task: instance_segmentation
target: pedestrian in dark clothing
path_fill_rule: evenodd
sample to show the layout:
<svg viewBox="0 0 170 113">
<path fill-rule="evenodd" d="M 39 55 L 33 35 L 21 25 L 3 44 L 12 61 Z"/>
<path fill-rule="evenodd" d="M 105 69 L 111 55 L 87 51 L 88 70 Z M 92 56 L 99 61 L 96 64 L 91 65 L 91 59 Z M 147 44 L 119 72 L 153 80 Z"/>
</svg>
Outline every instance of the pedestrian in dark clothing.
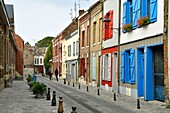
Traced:
<svg viewBox="0 0 170 113">
<path fill-rule="evenodd" d="M 56 67 L 55 73 L 56 79 L 58 82 L 58 69 Z"/>
<path fill-rule="evenodd" d="M 48 74 L 51 81 L 52 75 L 51 70 L 49 69 Z"/>
</svg>

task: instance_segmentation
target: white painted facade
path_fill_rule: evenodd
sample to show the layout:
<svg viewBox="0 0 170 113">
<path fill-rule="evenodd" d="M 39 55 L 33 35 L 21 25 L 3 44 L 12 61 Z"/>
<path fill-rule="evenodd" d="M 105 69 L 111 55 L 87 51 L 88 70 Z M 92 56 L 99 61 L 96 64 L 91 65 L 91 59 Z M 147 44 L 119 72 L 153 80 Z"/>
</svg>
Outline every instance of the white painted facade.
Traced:
<svg viewBox="0 0 170 113">
<path fill-rule="evenodd" d="M 34 65 L 37 66 L 44 65 L 44 56 L 34 56 Z"/>
<path fill-rule="evenodd" d="M 66 40 L 64 39 L 61 40 L 62 46 L 62 78 L 66 78 L 66 63 L 65 62 L 67 57 L 67 53 L 66 50 L 67 52 L 66 47 Z"/>
<path fill-rule="evenodd" d="M 126 43 L 131 42 L 142 39 L 152 36 L 160 34 L 162 34 L 164 30 L 164 0 L 157 0 L 158 7 L 157 14 L 158 12 L 157 17 L 157 21 L 148 25 L 145 27 L 139 28 L 135 28 L 137 29 L 133 30 L 130 32 L 125 33 L 121 32 L 120 40 L 120 44 L 122 44 Z M 127 0 L 121 0 L 121 23 L 124 23 L 122 22 L 123 8 L 123 3 Z M 122 27 L 122 24 L 121 25 Z"/>
<path fill-rule="evenodd" d="M 66 50 L 67 51 L 66 56 L 66 61 L 71 60 L 78 59 L 78 54 L 76 54 L 76 49 L 77 45 L 76 47 L 77 43 L 76 42 L 80 40 L 79 39 L 78 30 L 77 30 L 71 34 L 69 39 L 66 39 L 65 51 Z M 71 45 L 71 56 L 68 56 L 68 46 Z M 75 56 L 73 56 L 73 42 L 75 42 L 75 52 Z"/>
<path fill-rule="evenodd" d="M 104 3 L 104 15 L 107 15 L 105 14 L 111 10 L 113 10 L 113 29 L 114 27 L 113 32 L 113 37 L 111 39 L 103 40 L 103 44 L 102 47 L 105 48 L 112 47 L 118 45 L 118 30 L 119 24 L 118 26 L 119 22 L 119 0 L 106 0 Z"/>
</svg>

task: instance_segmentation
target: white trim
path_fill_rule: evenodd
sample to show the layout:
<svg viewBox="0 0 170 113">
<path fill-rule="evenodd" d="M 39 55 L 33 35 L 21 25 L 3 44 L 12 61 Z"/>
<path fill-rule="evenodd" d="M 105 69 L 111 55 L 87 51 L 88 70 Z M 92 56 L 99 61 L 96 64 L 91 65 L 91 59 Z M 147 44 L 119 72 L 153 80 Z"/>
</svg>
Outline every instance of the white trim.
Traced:
<svg viewBox="0 0 170 113">
<path fill-rule="evenodd" d="M 98 42 L 98 44 L 101 44 L 101 42 Z"/>
<path fill-rule="evenodd" d="M 94 16 L 93 21 L 94 22 L 96 22 L 96 18 Z"/>
<path fill-rule="evenodd" d="M 96 46 L 96 43 L 95 43 L 91 46 Z"/>
<path fill-rule="evenodd" d="M 86 46 L 87 49 L 89 46 Z"/>
<path fill-rule="evenodd" d="M 84 49 L 86 47 L 81 47 L 81 49 Z"/>
<path fill-rule="evenodd" d="M 87 22 L 87 26 L 89 26 L 89 19 Z"/>
</svg>

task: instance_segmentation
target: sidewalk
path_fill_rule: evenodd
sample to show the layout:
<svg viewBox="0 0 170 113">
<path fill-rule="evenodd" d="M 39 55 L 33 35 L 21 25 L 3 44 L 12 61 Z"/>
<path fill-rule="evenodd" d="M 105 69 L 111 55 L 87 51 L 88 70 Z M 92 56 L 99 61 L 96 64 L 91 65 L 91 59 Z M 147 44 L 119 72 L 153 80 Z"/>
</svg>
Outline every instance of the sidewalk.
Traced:
<svg viewBox="0 0 170 113">
<path fill-rule="evenodd" d="M 136 99 L 132 97 L 127 96 L 118 94 L 116 96 L 116 101 L 113 100 L 114 95 L 113 92 L 108 91 L 100 89 L 100 94 L 98 97 L 97 92 L 97 87 L 95 87 L 89 86 L 89 92 L 87 92 L 87 86 L 85 84 L 81 84 L 81 89 L 79 89 L 79 84 L 74 84 L 74 88 L 73 85 L 73 84 L 71 81 L 69 86 L 68 83 L 67 81 L 65 85 L 67 85 L 68 87 L 73 88 L 82 92 L 87 93 L 90 95 L 96 96 L 96 97 L 107 101 L 111 101 L 118 105 L 119 105 L 127 109 L 130 109 L 134 111 L 134 112 L 138 112 L 145 113 L 143 112 L 154 113 L 162 113 L 160 112 L 166 113 L 170 113 L 170 109 L 166 109 L 164 105 L 166 104 L 164 102 L 156 101 L 144 101 L 144 99 L 143 98 L 139 98 L 140 102 L 140 105 L 141 109 L 137 109 L 137 99 Z M 56 83 L 63 84 L 64 86 L 64 80 L 61 79 L 60 78 L 58 83 L 55 79 L 52 80 L 56 82 Z"/>
<path fill-rule="evenodd" d="M 34 96 L 30 90 L 29 91 L 29 87 L 26 82 L 27 81 L 14 81 L 13 85 L 14 86 L 10 88 L 6 88 L 1 92 L 0 93 L 0 113 L 57 113 L 57 110 L 58 106 L 51 106 L 51 101 L 52 100 L 48 101 L 45 99 L 38 99 L 34 98 Z"/>
</svg>

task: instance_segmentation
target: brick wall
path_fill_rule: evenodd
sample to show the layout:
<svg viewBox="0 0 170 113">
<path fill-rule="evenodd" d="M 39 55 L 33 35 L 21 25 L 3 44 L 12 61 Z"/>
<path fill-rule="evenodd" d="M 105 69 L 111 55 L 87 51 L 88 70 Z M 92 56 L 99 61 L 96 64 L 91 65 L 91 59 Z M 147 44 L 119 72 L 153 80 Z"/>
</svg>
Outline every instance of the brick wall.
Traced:
<svg viewBox="0 0 170 113">
<path fill-rule="evenodd" d="M 18 50 L 16 56 L 16 71 L 21 75 L 23 75 L 23 64 L 24 66 L 23 57 L 24 47 L 24 43 L 23 39 L 19 36 L 15 34 L 16 44 L 17 42 Z"/>
</svg>

